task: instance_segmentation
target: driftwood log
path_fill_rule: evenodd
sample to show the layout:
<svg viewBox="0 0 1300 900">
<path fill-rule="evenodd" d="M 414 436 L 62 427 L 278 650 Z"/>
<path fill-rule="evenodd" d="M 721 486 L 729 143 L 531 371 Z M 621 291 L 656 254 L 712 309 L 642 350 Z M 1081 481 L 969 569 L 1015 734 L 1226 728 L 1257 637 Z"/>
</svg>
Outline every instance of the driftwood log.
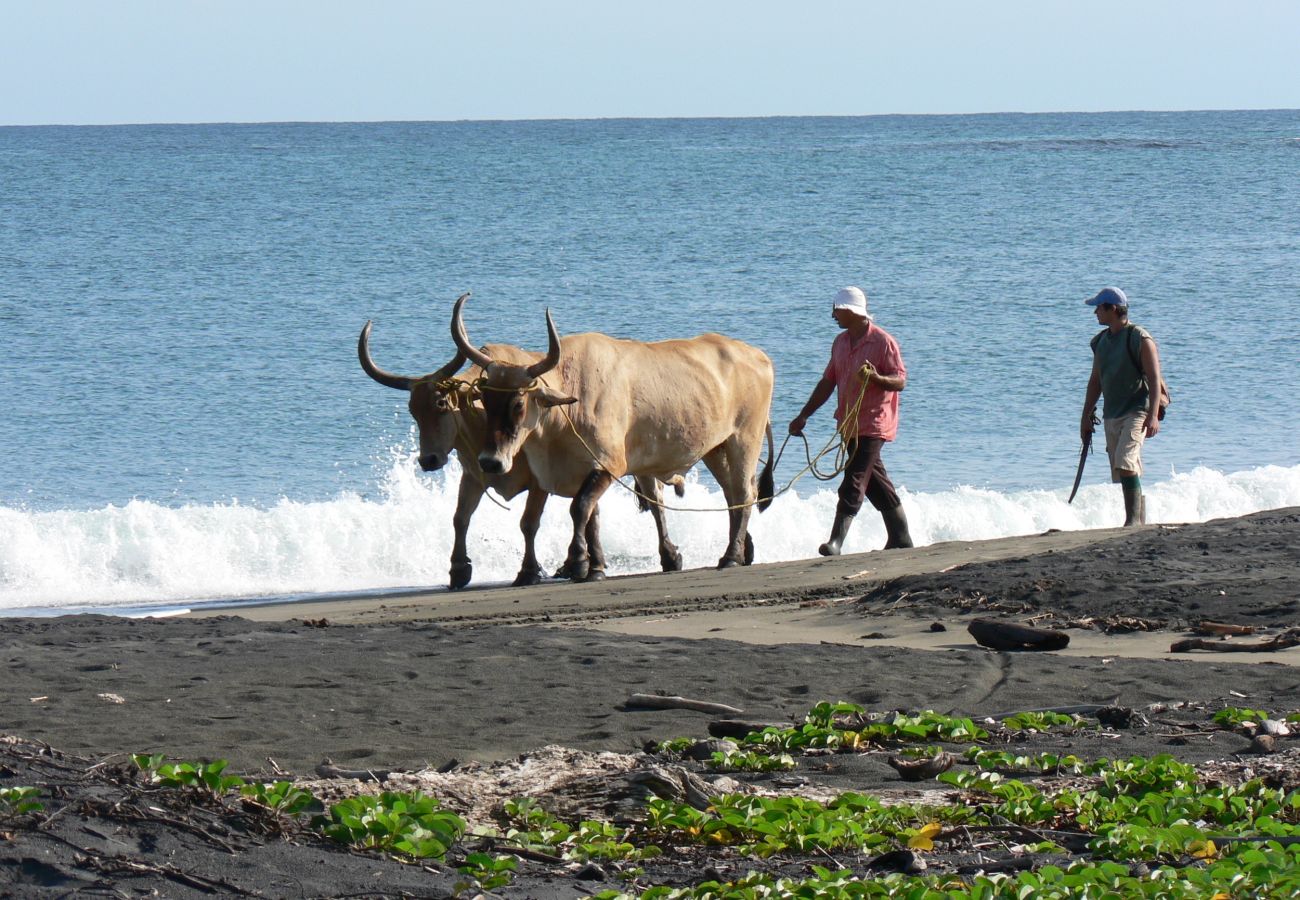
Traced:
<svg viewBox="0 0 1300 900">
<path fill-rule="evenodd" d="M 1227 635 L 1234 635 L 1238 636 L 1255 634 L 1256 626 L 1221 623 L 1210 621 L 1201 621 L 1194 630 L 1202 634 Z"/>
<path fill-rule="evenodd" d="M 633 693 L 626 702 L 625 709 L 684 709 L 719 715 L 728 715 L 735 716 L 744 714 L 744 710 L 720 703 L 690 699 L 677 696 L 670 696 L 651 694 Z"/>
<path fill-rule="evenodd" d="M 1069 643 L 1069 635 L 1064 632 L 986 618 L 978 618 L 971 621 L 967 630 L 980 645 L 997 650 L 1058 650 L 1066 648 Z"/>
<path fill-rule="evenodd" d="M 1300 646 L 1300 638 L 1293 635 L 1285 635 L 1270 640 L 1253 643 L 1233 641 L 1214 641 L 1194 638 L 1177 641 L 1171 645 L 1170 653 L 1179 653 L 1200 650 L 1223 652 L 1272 652 Z"/>
</svg>

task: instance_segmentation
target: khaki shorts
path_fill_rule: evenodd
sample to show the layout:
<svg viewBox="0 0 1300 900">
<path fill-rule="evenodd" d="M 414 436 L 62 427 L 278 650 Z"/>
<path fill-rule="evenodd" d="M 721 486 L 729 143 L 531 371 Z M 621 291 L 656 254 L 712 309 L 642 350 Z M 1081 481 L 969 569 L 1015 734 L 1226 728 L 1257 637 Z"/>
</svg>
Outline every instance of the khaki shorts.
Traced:
<svg viewBox="0 0 1300 900">
<path fill-rule="evenodd" d="M 1120 482 L 1120 471 L 1131 472 L 1138 475 L 1142 474 L 1141 450 L 1145 437 L 1144 427 L 1147 414 L 1146 408 L 1136 412 L 1114 418 L 1104 420 L 1106 447 L 1110 462 L 1112 482 Z"/>
</svg>

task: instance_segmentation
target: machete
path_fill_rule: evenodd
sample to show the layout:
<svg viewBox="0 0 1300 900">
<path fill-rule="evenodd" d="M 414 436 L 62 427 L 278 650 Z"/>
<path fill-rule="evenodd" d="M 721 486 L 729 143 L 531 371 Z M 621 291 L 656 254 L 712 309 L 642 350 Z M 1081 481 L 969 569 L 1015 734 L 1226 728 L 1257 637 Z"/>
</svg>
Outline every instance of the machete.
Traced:
<svg viewBox="0 0 1300 900">
<path fill-rule="evenodd" d="M 1083 437 L 1078 466 L 1067 504 L 1071 503 L 1076 495 L 1081 482 L 1088 455 L 1091 451 L 1093 430 L 1099 422 L 1094 413 L 1091 418 L 1092 429 Z"/>
</svg>

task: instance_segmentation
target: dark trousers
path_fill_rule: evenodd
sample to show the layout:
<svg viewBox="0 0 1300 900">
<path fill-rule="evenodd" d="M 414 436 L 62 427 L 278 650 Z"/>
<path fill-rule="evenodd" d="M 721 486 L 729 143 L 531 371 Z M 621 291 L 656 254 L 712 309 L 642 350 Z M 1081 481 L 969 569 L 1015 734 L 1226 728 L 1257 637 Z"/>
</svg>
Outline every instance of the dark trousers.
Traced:
<svg viewBox="0 0 1300 900">
<path fill-rule="evenodd" d="M 899 507 L 901 502 L 881 460 L 881 450 L 885 441 L 879 438 L 858 437 L 852 455 L 844 472 L 844 477 L 838 495 L 847 512 L 855 516 L 860 509 L 865 496 L 878 511 L 884 512 Z"/>
</svg>

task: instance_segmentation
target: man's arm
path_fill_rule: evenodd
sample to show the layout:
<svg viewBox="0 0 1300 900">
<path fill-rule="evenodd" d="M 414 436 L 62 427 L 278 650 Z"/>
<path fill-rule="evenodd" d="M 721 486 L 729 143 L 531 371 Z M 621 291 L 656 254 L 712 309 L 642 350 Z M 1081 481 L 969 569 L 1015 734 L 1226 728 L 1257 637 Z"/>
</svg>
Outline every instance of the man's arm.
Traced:
<svg viewBox="0 0 1300 900">
<path fill-rule="evenodd" d="M 899 392 L 905 388 L 906 380 L 905 375 L 884 375 L 872 368 L 866 372 L 870 364 L 863 366 L 864 374 L 864 384 L 873 384 L 886 391 Z"/>
<path fill-rule="evenodd" d="M 833 381 L 823 376 L 815 386 L 808 400 L 804 405 L 799 414 L 789 424 L 789 434 L 796 436 L 801 435 L 810 415 L 818 410 L 830 397 L 834 391 L 835 386 Z"/>
<path fill-rule="evenodd" d="M 1080 435 L 1082 440 L 1086 441 L 1094 430 L 1093 420 L 1095 416 L 1096 406 L 1101 394 L 1101 381 L 1098 361 L 1094 355 L 1092 368 L 1085 395 L 1085 399 L 1080 424 Z"/>
<path fill-rule="evenodd" d="M 1149 397 L 1145 428 L 1146 437 L 1152 437 L 1160 431 L 1160 423 L 1158 415 L 1160 395 L 1161 371 L 1158 349 L 1153 338 L 1147 336 L 1141 343 L 1141 351 L 1142 370 L 1147 382 Z"/>
</svg>

